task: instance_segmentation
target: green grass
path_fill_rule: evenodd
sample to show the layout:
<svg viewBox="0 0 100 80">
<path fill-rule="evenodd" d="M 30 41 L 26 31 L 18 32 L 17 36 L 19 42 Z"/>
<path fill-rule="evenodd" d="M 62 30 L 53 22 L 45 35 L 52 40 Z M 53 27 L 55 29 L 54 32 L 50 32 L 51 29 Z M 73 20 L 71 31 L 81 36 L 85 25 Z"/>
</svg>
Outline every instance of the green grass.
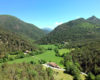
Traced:
<svg viewBox="0 0 100 80">
<path fill-rule="evenodd" d="M 62 67 L 64 66 L 60 63 L 63 58 L 61 57 L 59 57 L 55 56 L 55 52 L 52 50 L 47 50 L 47 51 L 41 54 L 34 56 L 27 57 L 25 58 L 17 59 L 13 61 L 9 61 L 6 63 L 10 64 L 17 63 L 28 62 L 33 61 L 37 63 L 38 63 L 38 60 L 42 60 L 41 59 L 46 61 L 47 62 L 52 61 L 50 62 L 54 62 L 60 66 Z"/>
<path fill-rule="evenodd" d="M 38 61 L 36 58 L 31 56 L 31 57 L 22 58 L 20 59 L 16 59 L 12 61 L 8 61 L 7 63 L 9 64 L 18 63 L 26 62 L 27 63 L 31 61 L 33 61 L 37 63 Z"/>
<path fill-rule="evenodd" d="M 60 66 L 62 66 L 61 62 L 60 64 L 61 60 L 64 60 L 62 59 L 64 58 L 55 56 L 55 52 L 53 50 L 49 50 L 43 53 L 44 54 L 36 55 L 35 57 L 46 61 L 49 62 L 49 61 L 54 62 Z"/>
<path fill-rule="evenodd" d="M 55 71 L 54 78 L 56 80 L 73 80 L 73 76 L 70 75 L 63 72 L 64 71 L 57 70 L 53 70 Z"/>
<path fill-rule="evenodd" d="M 64 67 L 61 63 L 61 61 L 64 59 L 62 57 L 58 57 L 54 55 L 56 54 L 54 50 L 54 49 L 58 47 L 54 45 L 40 45 L 40 47 L 42 47 L 44 49 L 52 48 L 52 50 L 47 50 L 43 53 L 38 55 L 27 57 L 19 59 L 17 59 L 13 61 L 8 61 L 9 64 L 17 63 L 28 62 L 33 61 L 37 63 L 38 63 L 39 59 L 40 61 L 41 59 L 46 61 L 47 62 L 54 62 L 60 66 L 60 67 Z M 62 55 L 64 53 L 68 53 L 72 50 L 66 49 L 59 49 L 59 51 Z"/>
<path fill-rule="evenodd" d="M 59 49 L 59 54 L 62 55 L 66 53 L 70 53 L 72 51 L 69 49 Z"/>
</svg>

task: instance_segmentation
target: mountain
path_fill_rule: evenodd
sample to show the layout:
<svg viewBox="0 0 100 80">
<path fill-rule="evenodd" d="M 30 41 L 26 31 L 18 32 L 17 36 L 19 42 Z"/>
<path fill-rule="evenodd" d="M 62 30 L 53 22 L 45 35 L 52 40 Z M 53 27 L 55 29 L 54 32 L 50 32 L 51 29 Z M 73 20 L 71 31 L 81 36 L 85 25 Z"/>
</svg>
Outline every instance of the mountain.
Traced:
<svg viewBox="0 0 100 80">
<path fill-rule="evenodd" d="M 39 39 L 39 43 L 45 44 L 50 43 L 59 43 L 66 42 L 79 41 L 83 40 L 92 39 L 100 38 L 100 27 L 98 24 L 97 26 L 97 21 L 99 25 L 100 22 L 98 21 L 100 20 L 94 17 L 92 17 L 87 19 L 81 18 L 67 22 L 62 24 L 57 27 L 50 33 L 46 36 L 44 37 L 40 40 Z"/>
<path fill-rule="evenodd" d="M 6 53 L 18 51 L 28 50 L 32 50 L 36 49 L 35 45 L 30 43 L 29 41 L 23 39 L 21 36 L 7 30 L 2 28 L 0 28 L 0 58 L 4 56 Z"/>
<path fill-rule="evenodd" d="M 0 15 L 0 27 L 4 27 L 3 28 L 8 30 L 12 32 L 14 32 L 22 36 L 23 37 L 27 38 L 28 39 L 37 40 L 44 36 L 45 34 L 42 30 L 36 27 L 35 25 L 27 23 L 13 16 L 9 15 Z"/>
<path fill-rule="evenodd" d="M 100 25 L 100 19 L 94 16 L 91 17 L 86 20 L 93 24 Z"/>
<path fill-rule="evenodd" d="M 43 28 L 42 30 L 47 34 L 51 32 L 52 30 L 49 28 Z"/>
</svg>

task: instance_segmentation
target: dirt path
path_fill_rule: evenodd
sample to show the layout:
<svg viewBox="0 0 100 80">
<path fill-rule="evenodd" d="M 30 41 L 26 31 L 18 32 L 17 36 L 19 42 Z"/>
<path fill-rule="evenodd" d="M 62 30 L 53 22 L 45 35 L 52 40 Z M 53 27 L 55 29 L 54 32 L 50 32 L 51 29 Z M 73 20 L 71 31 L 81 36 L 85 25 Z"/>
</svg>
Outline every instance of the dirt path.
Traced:
<svg viewBox="0 0 100 80">
<path fill-rule="evenodd" d="M 48 69 L 48 67 L 52 69 L 64 71 L 66 70 L 62 68 L 55 68 L 50 66 L 46 64 L 43 64 L 43 66 L 47 67 Z"/>
</svg>

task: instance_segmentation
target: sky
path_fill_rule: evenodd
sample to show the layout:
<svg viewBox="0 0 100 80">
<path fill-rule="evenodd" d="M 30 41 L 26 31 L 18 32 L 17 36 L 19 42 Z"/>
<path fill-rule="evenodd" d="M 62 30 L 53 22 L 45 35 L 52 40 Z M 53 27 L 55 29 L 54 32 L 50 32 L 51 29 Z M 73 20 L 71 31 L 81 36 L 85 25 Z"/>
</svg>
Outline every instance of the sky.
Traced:
<svg viewBox="0 0 100 80">
<path fill-rule="evenodd" d="M 65 22 L 67 22 L 71 20 L 76 19 L 81 17 L 86 18 L 90 17 L 94 15 L 98 17 L 99 19 L 100 17 L 100 0 L 0 0 L 0 12 L 1 16 L 3 14 L 12 15 L 17 17 L 26 22 L 31 23 L 39 27 L 40 28 L 49 28 L 53 29 L 59 25 Z"/>
</svg>

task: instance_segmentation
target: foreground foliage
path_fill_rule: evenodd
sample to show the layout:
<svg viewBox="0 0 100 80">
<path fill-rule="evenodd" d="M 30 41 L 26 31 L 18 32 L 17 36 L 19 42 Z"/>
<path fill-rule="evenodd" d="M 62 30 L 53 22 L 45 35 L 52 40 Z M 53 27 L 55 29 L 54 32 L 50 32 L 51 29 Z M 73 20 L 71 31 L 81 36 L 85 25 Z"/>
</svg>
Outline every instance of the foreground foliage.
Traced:
<svg viewBox="0 0 100 80">
<path fill-rule="evenodd" d="M 53 71 L 52 70 L 48 68 L 46 70 L 41 66 L 43 65 L 35 65 L 23 63 L 19 64 L 4 64 L 1 66 L 0 67 L 0 80 L 54 80 L 53 73 Z"/>
</svg>

